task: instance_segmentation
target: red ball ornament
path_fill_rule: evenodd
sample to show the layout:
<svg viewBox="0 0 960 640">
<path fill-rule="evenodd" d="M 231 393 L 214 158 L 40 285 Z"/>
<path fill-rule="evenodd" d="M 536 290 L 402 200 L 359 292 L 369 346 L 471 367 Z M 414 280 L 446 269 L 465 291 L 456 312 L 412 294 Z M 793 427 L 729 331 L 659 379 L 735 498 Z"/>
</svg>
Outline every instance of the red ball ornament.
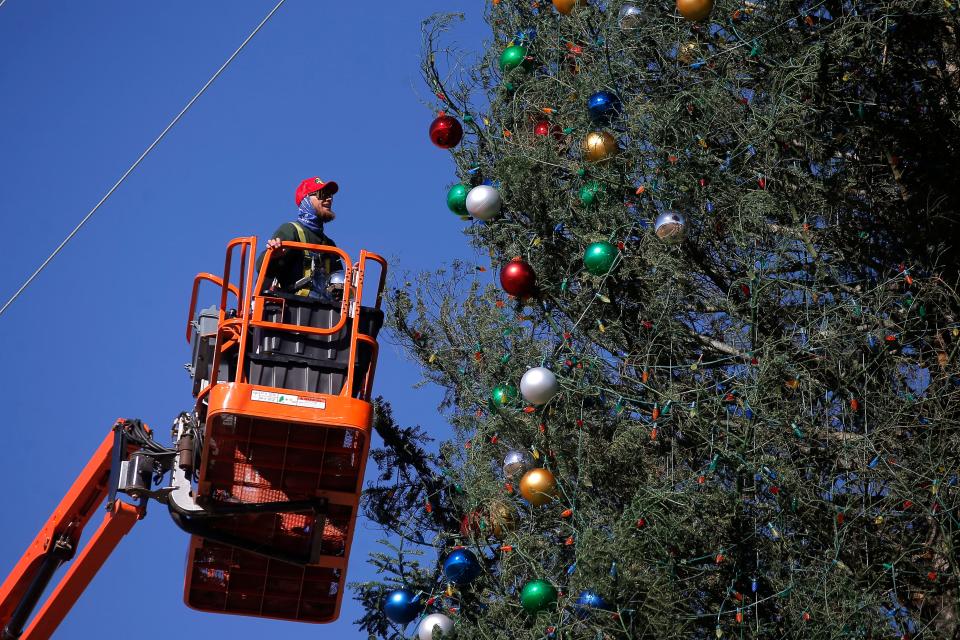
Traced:
<svg viewBox="0 0 960 640">
<path fill-rule="evenodd" d="M 481 521 L 481 515 L 479 511 L 473 510 L 463 516 L 460 525 L 460 532 L 463 537 L 468 537 L 481 531 L 480 523 Z"/>
<path fill-rule="evenodd" d="M 521 298 L 528 297 L 534 294 L 536 290 L 536 276 L 534 271 L 530 265 L 518 257 L 505 264 L 500 273 L 500 281 L 503 289 L 509 294 Z"/>
<path fill-rule="evenodd" d="M 431 141 L 437 146 L 444 149 L 448 149 L 454 147 L 461 141 L 463 134 L 463 128 L 459 121 L 454 117 L 441 113 L 430 125 L 429 133 Z"/>
<path fill-rule="evenodd" d="M 537 136 L 546 136 L 551 135 L 556 139 L 561 139 L 563 135 L 562 129 L 557 125 L 553 125 L 547 120 L 541 120 L 536 123 L 534 130 L 534 134 Z"/>
</svg>

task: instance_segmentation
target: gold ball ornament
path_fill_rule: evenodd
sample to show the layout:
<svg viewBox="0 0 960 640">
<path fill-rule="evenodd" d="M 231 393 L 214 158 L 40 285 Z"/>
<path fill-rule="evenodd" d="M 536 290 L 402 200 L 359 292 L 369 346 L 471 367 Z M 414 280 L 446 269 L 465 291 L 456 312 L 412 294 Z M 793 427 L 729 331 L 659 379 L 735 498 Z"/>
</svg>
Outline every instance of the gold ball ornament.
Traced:
<svg viewBox="0 0 960 640">
<path fill-rule="evenodd" d="M 534 506 L 540 506 L 548 503 L 554 499 L 557 495 L 557 486 L 556 479 L 553 473 L 546 469 L 542 468 L 535 468 L 527 472 L 520 481 L 520 492 L 522 497 Z"/>
<path fill-rule="evenodd" d="M 679 62 L 686 64 L 691 64 L 700 57 L 700 49 L 698 43 L 694 41 L 689 41 L 679 46 L 676 57 Z"/>
<path fill-rule="evenodd" d="M 595 132 L 588 133 L 583 142 L 582 147 L 585 159 L 590 162 L 601 162 L 609 159 L 613 157 L 618 153 L 619 149 L 617 142 L 613 135 L 607 132 Z"/>
<path fill-rule="evenodd" d="M 679 14 L 686 19 L 692 21 L 700 21 L 706 19 L 710 14 L 713 8 L 713 0 L 677 0 L 676 7 Z"/>
<path fill-rule="evenodd" d="M 490 533 L 497 538 L 501 538 L 504 533 L 514 530 L 516 526 L 516 522 L 513 508 L 502 502 L 492 502 L 487 510 L 487 517 L 490 527 Z"/>
<path fill-rule="evenodd" d="M 587 4 L 586 0 L 552 0 L 554 6 L 558 12 L 564 15 L 568 15 L 578 6 L 586 6 Z"/>
</svg>

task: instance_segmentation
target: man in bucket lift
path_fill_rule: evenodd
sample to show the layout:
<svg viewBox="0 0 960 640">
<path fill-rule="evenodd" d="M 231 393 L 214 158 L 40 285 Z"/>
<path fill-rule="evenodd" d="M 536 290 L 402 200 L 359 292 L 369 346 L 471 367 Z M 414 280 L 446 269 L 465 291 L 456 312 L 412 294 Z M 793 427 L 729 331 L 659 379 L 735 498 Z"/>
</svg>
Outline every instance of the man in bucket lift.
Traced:
<svg viewBox="0 0 960 640">
<path fill-rule="evenodd" d="M 284 223 L 272 235 L 265 246 L 275 250 L 265 283 L 269 289 L 291 292 L 304 296 L 328 300 L 338 298 L 344 282 L 343 264 L 338 257 L 328 254 L 318 254 L 296 250 L 285 250 L 279 246 L 282 241 L 291 241 L 330 246 L 337 246 L 324 232 L 324 223 L 332 221 L 335 217 L 332 207 L 332 198 L 339 188 L 335 181 L 324 182 L 320 177 L 313 177 L 302 181 L 296 190 L 295 200 L 300 210 L 297 221 Z M 259 256 L 257 264 L 261 266 L 265 252 Z"/>
</svg>

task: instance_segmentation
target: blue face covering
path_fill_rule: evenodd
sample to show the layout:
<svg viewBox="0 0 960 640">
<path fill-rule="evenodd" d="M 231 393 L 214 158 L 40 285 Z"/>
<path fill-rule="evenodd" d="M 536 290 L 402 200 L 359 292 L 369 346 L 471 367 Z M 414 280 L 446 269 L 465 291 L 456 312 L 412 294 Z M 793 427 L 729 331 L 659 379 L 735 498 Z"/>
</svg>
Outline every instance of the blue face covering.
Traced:
<svg viewBox="0 0 960 640">
<path fill-rule="evenodd" d="M 300 202 L 298 220 L 302 225 L 318 234 L 323 234 L 323 221 L 319 219 L 308 195 Z"/>
</svg>

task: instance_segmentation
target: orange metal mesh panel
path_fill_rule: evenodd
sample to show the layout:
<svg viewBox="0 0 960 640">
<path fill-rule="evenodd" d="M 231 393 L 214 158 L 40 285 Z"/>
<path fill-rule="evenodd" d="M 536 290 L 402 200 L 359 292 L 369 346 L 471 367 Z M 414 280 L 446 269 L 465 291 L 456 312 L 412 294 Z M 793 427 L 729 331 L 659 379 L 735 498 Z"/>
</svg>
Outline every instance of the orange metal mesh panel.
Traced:
<svg viewBox="0 0 960 640">
<path fill-rule="evenodd" d="M 351 429 L 287 423 L 230 414 L 218 414 L 209 421 L 206 437 L 207 466 L 204 481 L 210 483 L 211 491 L 200 490 L 217 500 L 263 501 L 304 499 L 313 497 L 318 490 L 354 492 L 359 490 L 363 448 L 360 434 Z M 255 499 L 251 490 L 260 497 Z"/>
<path fill-rule="evenodd" d="M 320 623 L 334 619 L 341 594 L 341 570 L 321 567 L 299 567 L 270 559 L 198 538 L 193 538 L 190 549 L 191 566 L 186 585 L 186 598 L 188 605 L 199 610 Z"/>
<path fill-rule="evenodd" d="M 275 421 L 221 412 L 208 420 L 204 450 L 206 462 L 200 479 L 198 500 L 207 504 L 275 502 L 310 499 L 328 491 L 358 494 L 362 479 L 364 436 L 352 429 Z M 192 540 L 186 591 L 187 604 L 199 610 L 318 622 L 332 620 L 341 596 L 343 574 L 339 570 L 315 566 L 303 568 L 196 537 Z M 214 527 L 225 534 L 252 542 L 275 551 L 319 560 L 323 557 L 344 558 L 355 520 L 355 505 L 332 503 L 321 517 L 310 513 L 272 513 L 239 515 L 215 521 Z"/>
</svg>

